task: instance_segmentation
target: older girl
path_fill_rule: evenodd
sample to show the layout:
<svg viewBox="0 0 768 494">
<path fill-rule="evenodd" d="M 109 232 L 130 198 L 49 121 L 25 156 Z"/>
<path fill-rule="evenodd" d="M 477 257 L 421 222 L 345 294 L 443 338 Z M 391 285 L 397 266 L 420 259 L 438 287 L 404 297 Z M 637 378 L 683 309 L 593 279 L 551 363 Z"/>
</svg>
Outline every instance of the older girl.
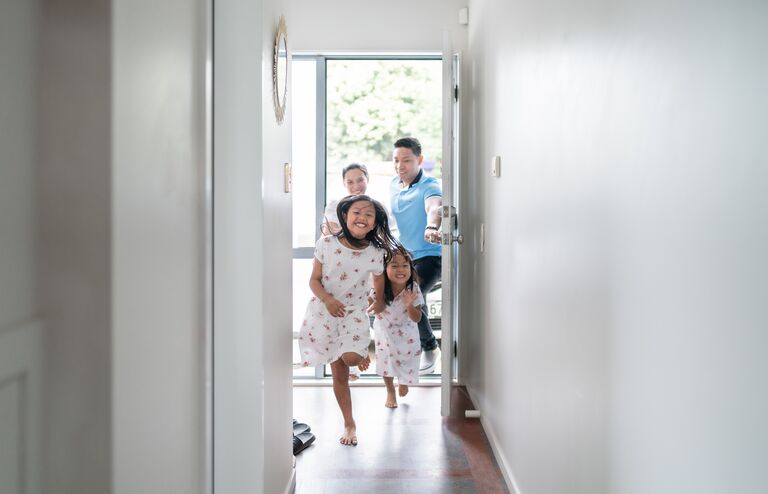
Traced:
<svg viewBox="0 0 768 494">
<path fill-rule="evenodd" d="M 336 234 L 321 237 L 316 244 L 313 268 L 309 284 L 314 296 L 310 299 L 299 336 L 299 345 L 304 367 L 330 363 L 333 379 L 333 389 L 344 420 L 344 432 L 339 441 L 345 445 L 357 445 L 356 426 L 353 418 L 349 380 L 349 366 L 357 366 L 364 370 L 368 367 L 369 360 L 367 355 L 370 336 L 369 314 L 376 314 L 384 310 L 384 286 L 383 267 L 395 242 L 389 230 L 386 210 L 381 204 L 364 194 L 342 198 L 337 209 L 341 230 Z M 372 284 L 381 295 L 369 304 L 367 296 Z"/>
</svg>

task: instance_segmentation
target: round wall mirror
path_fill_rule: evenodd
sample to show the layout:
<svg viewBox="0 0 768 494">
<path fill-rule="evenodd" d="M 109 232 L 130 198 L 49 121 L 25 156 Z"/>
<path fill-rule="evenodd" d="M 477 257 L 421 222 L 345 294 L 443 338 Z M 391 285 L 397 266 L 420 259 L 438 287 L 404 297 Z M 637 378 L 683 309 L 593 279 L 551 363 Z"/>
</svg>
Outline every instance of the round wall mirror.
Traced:
<svg viewBox="0 0 768 494">
<path fill-rule="evenodd" d="M 273 97 L 276 117 L 278 124 L 282 123 L 285 115 L 287 92 L 288 70 L 287 30 L 284 16 L 280 16 L 275 38 L 273 70 Z"/>
</svg>

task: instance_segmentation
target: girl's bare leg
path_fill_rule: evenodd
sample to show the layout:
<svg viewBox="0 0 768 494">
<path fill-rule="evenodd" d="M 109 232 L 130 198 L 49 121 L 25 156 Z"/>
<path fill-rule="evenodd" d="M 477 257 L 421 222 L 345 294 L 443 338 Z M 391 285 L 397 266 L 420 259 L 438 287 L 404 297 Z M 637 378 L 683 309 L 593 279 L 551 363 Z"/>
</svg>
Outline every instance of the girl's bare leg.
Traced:
<svg viewBox="0 0 768 494">
<path fill-rule="evenodd" d="M 343 357 L 330 364 L 333 378 L 333 390 L 344 420 L 344 433 L 340 439 L 340 443 L 344 445 L 357 445 L 356 426 L 352 412 L 351 394 L 349 384 L 349 366 L 344 357 L 349 354 L 345 354 Z"/>
<path fill-rule="evenodd" d="M 397 408 L 397 401 L 395 392 L 394 381 L 394 377 L 383 377 L 385 384 L 387 392 L 387 397 L 385 402 L 385 406 L 389 408 Z"/>
</svg>

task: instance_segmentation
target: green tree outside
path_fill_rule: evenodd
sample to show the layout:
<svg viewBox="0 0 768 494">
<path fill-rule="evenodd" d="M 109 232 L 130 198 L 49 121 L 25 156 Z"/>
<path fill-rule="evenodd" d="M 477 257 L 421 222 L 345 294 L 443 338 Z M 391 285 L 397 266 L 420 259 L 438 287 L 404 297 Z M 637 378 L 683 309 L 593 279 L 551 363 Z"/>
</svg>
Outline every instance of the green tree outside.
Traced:
<svg viewBox="0 0 768 494">
<path fill-rule="evenodd" d="M 351 161 L 372 162 L 391 161 L 393 144 L 397 138 L 410 135 L 418 138 L 422 144 L 425 161 L 435 163 L 430 175 L 439 177 L 442 160 L 442 69 L 440 60 L 329 60 L 327 67 L 327 155 L 329 173 Z"/>
</svg>

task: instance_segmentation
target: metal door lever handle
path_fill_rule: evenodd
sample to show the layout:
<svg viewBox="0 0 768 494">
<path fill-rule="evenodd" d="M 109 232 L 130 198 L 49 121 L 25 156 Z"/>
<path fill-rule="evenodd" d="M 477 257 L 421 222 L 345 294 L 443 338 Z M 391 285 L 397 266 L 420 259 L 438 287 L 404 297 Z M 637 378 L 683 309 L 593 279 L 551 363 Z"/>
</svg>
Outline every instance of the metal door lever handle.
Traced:
<svg viewBox="0 0 768 494">
<path fill-rule="evenodd" d="M 464 239 L 463 234 L 459 234 L 455 236 L 451 235 L 453 234 L 448 234 L 444 233 L 443 235 L 442 233 L 442 244 L 445 245 L 449 245 L 453 242 L 455 242 L 459 244 L 462 244 Z"/>
</svg>

